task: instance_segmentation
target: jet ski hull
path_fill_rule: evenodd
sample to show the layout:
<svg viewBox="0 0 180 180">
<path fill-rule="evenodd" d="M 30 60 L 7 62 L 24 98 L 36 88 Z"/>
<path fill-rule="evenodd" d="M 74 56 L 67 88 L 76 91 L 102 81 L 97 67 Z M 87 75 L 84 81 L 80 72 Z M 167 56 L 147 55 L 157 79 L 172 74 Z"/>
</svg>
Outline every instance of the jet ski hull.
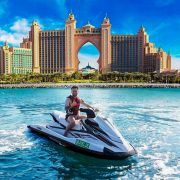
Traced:
<svg viewBox="0 0 180 180">
<path fill-rule="evenodd" d="M 44 127 L 36 125 L 29 125 L 28 128 L 32 131 L 36 133 L 53 141 L 58 144 L 66 147 L 67 148 L 79 153 L 84 154 L 98 158 L 109 159 L 117 160 L 124 159 L 137 153 L 133 146 L 131 145 L 132 146 L 132 150 L 127 152 L 114 152 L 110 149 L 106 147 L 103 147 L 101 150 L 97 151 L 86 147 L 82 147 L 77 143 L 75 142 L 80 141 L 81 141 L 81 138 L 71 138 L 65 137 L 61 135 L 57 134 L 46 127 Z"/>
</svg>

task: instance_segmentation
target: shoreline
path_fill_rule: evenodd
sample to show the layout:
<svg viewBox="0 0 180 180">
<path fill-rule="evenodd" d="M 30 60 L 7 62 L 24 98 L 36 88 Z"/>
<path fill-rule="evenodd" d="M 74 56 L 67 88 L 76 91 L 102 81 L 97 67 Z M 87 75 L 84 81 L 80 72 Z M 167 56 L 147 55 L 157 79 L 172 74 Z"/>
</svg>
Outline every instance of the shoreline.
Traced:
<svg viewBox="0 0 180 180">
<path fill-rule="evenodd" d="M 80 87 L 91 88 L 180 88 L 180 84 L 171 84 L 149 83 L 41 83 L 39 84 L 0 84 L 0 88 L 6 89 L 7 88 L 68 88 L 72 86 L 72 85 L 76 85 Z"/>
</svg>

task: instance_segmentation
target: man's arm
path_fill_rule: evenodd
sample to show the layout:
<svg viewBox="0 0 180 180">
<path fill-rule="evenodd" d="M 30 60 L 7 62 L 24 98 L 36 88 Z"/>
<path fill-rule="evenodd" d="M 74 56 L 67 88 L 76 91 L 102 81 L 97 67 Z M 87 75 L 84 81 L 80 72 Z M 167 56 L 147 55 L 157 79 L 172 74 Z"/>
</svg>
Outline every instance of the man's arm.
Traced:
<svg viewBox="0 0 180 180">
<path fill-rule="evenodd" d="M 68 98 L 66 98 L 65 105 L 65 111 L 67 112 L 70 107 L 70 99 Z"/>
<path fill-rule="evenodd" d="M 84 102 L 85 101 L 81 99 L 80 102 L 81 104 L 88 108 L 90 108 L 94 110 L 94 108 L 88 104 Z"/>
</svg>

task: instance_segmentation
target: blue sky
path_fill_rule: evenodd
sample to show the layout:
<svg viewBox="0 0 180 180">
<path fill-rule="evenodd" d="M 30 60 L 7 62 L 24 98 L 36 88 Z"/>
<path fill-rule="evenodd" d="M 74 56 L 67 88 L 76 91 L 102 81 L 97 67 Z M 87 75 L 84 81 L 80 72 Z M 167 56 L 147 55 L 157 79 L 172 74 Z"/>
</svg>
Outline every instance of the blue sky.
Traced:
<svg viewBox="0 0 180 180">
<path fill-rule="evenodd" d="M 22 38 L 27 36 L 32 20 L 35 19 L 40 23 L 42 29 L 64 29 L 64 23 L 70 10 L 72 9 L 75 15 L 77 22 L 77 28 L 85 25 L 88 21 L 96 27 L 100 27 L 101 24 L 106 13 L 107 13 L 112 25 L 112 34 L 136 34 L 142 23 L 150 37 L 150 41 L 155 43 L 156 47 L 161 47 L 166 51 L 170 51 L 173 59 L 173 68 L 180 68 L 180 0 L 113 0 L 23 0 L 0 0 L 0 45 L 7 39 L 11 46 L 18 46 L 22 39 Z M 88 44 L 81 49 L 78 55 L 86 65 L 89 60 L 94 66 L 99 55 L 97 50 Z"/>
</svg>

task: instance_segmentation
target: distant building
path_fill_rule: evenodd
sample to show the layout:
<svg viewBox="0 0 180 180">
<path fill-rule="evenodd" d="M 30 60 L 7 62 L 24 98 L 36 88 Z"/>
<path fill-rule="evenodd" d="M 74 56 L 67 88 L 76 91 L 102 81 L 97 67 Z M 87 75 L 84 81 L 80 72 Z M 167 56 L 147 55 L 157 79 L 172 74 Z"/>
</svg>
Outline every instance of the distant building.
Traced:
<svg viewBox="0 0 180 180">
<path fill-rule="evenodd" d="M 18 74 L 22 74 L 31 73 L 32 71 L 32 51 L 31 49 L 23 48 L 10 48 L 6 42 L 4 45 L 5 46 L 0 47 L 0 73 L 3 74 L 11 74 L 13 73 Z"/>
<path fill-rule="evenodd" d="M 76 28 L 76 20 L 74 15 L 71 11 L 65 23 L 65 28 L 61 30 L 41 30 L 39 25 L 37 21 L 33 21 L 29 33 L 28 37 L 23 39 L 22 43 L 20 45 L 21 48 L 30 49 L 32 50 L 32 71 L 36 73 L 54 73 L 59 72 L 72 73 L 78 71 L 79 67 L 79 63 L 78 54 L 79 50 L 82 46 L 88 42 L 92 43 L 99 50 L 100 54 L 98 61 L 99 67 L 98 71 L 101 73 L 112 72 L 110 71 L 129 72 L 155 72 L 153 71 L 161 72 L 171 70 L 171 55 L 163 51 L 162 48 L 156 48 L 154 44 L 149 41 L 149 37 L 143 26 L 141 26 L 137 34 L 131 35 L 117 35 L 111 34 L 111 26 L 110 19 L 106 16 L 103 20 L 100 28 L 96 28 L 88 22 L 87 24 L 80 28 Z M 8 66 L 8 62 L 5 61 L 1 63 L 3 71 L 10 72 L 5 68 L 4 63 Z M 3 52 L 6 54 L 8 50 L 4 46 Z"/>
<path fill-rule="evenodd" d="M 156 71 L 157 72 L 170 71 L 171 69 L 171 57 L 170 53 L 166 54 L 167 53 L 163 51 L 162 48 L 156 49 L 158 48 L 155 48 L 153 43 L 147 43 L 145 47 L 145 51 L 144 66 L 144 72 L 152 72 Z"/>
<path fill-rule="evenodd" d="M 89 62 L 88 65 L 85 67 L 79 70 L 80 73 L 81 71 L 82 75 L 85 75 L 93 73 L 97 71 L 98 70 L 94 68 L 89 65 Z"/>
<path fill-rule="evenodd" d="M 154 44 L 149 42 L 149 37 L 147 33 L 145 31 L 144 27 L 142 26 L 139 31 L 137 35 L 112 35 L 112 42 L 112 71 L 129 72 L 152 72 L 157 71 L 161 72 L 165 70 L 170 70 L 171 68 L 171 58 L 170 54 L 167 55 L 161 48 L 157 49 Z"/>
<path fill-rule="evenodd" d="M 0 74 L 10 74 L 11 72 L 11 53 L 9 51 L 9 47 L 6 41 L 4 45 L 5 46 L 0 47 Z"/>
</svg>

